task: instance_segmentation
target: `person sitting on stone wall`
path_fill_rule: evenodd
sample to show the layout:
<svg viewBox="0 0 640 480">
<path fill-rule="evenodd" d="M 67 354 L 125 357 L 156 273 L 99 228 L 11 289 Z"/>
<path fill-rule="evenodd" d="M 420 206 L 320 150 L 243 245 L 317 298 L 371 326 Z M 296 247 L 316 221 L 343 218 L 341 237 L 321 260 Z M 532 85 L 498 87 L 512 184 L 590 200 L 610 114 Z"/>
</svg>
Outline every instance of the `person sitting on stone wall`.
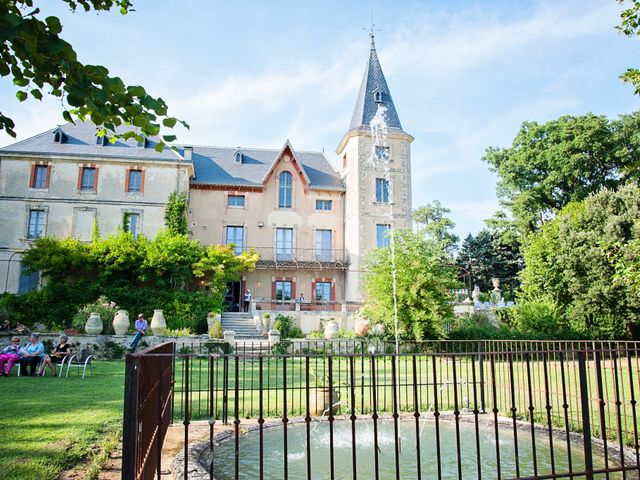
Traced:
<svg viewBox="0 0 640 480">
<path fill-rule="evenodd" d="M 57 376 L 56 365 L 60 364 L 72 353 L 69 344 L 67 343 L 68 339 L 67 334 L 61 334 L 59 338 L 59 344 L 55 347 L 51 353 L 45 356 L 38 373 L 39 376 L 43 376 L 47 364 L 50 368 L 53 376 Z M 60 376 L 62 376 L 62 372 L 61 370 Z"/>
</svg>

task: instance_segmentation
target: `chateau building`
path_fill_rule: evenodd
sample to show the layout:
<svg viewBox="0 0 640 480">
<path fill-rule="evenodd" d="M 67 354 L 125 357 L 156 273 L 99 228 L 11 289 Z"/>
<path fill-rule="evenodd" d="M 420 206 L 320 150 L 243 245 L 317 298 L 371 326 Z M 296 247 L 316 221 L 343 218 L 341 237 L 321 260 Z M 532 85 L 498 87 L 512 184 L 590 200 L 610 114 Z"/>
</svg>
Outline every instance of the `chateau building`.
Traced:
<svg viewBox="0 0 640 480">
<path fill-rule="evenodd" d="M 322 152 L 297 151 L 288 139 L 280 150 L 187 146 L 156 153 L 154 138 L 140 144 L 132 141 L 111 143 L 95 136 L 95 126 L 89 123 L 67 124 L 0 150 L 0 279 L 6 279 L 5 291 L 24 292 L 37 285 L 37 277 L 21 275 L 20 254 L 34 238 L 45 235 L 61 237 L 72 236 L 89 241 L 92 223 L 96 222 L 102 235 L 113 233 L 125 223 L 132 232 L 152 236 L 163 227 L 163 210 L 170 192 L 188 192 L 191 236 L 205 244 L 233 244 L 237 252 L 253 248 L 261 255 L 255 271 L 244 273 L 240 282 L 228 285 L 227 298 L 230 310 L 241 310 L 248 289 L 254 302 L 262 308 L 345 309 L 345 303 L 362 301 L 361 282 L 363 259 L 374 248 L 388 245 L 387 229 L 410 227 L 411 204 L 410 145 L 414 137 L 404 132 L 383 73 L 372 38 L 370 52 L 351 122 L 337 149 L 340 170 L 334 168 Z"/>
</svg>

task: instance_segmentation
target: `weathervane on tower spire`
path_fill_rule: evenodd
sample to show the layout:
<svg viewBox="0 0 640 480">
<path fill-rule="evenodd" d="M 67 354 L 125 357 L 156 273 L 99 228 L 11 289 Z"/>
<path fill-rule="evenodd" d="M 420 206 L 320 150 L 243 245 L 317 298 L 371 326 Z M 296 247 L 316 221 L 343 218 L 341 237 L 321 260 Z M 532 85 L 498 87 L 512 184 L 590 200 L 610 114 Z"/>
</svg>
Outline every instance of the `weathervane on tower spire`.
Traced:
<svg viewBox="0 0 640 480">
<path fill-rule="evenodd" d="M 375 28 L 375 24 L 373 20 L 373 7 L 371 10 L 371 19 L 370 26 L 369 28 L 363 27 L 363 30 L 369 30 L 369 34 L 371 39 L 371 50 L 375 50 L 374 32 L 377 31 L 382 31 L 381 29 L 377 29 Z"/>
</svg>

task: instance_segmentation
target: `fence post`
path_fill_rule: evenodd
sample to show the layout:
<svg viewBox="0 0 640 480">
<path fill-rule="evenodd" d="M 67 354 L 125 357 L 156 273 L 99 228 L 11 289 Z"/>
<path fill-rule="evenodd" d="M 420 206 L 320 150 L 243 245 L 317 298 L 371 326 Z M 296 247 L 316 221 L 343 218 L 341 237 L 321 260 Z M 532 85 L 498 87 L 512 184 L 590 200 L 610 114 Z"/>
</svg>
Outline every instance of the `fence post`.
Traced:
<svg viewBox="0 0 640 480">
<path fill-rule="evenodd" d="M 586 358 L 586 352 L 580 351 L 578 354 L 580 393 L 581 401 L 582 425 L 585 463 L 585 476 L 586 480 L 593 480 L 593 465 L 590 420 L 590 405 L 587 379 Z"/>
<path fill-rule="evenodd" d="M 126 355 L 125 379 L 124 407 L 123 416 L 123 441 L 121 478 L 124 480 L 135 478 L 136 474 L 137 441 L 138 427 L 137 409 L 138 401 L 138 387 L 139 359 L 132 354 Z"/>
<path fill-rule="evenodd" d="M 478 347 L 479 368 L 480 378 L 480 401 L 481 411 L 483 414 L 486 413 L 485 398 L 485 394 L 484 363 L 484 342 L 479 342 Z"/>
<path fill-rule="evenodd" d="M 229 343 L 224 342 L 223 347 L 223 353 L 224 351 L 223 360 L 223 398 L 222 417 L 222 421 L 224 425 L 228 425 L 228 402 L 229 380 Z"/>
</svg>

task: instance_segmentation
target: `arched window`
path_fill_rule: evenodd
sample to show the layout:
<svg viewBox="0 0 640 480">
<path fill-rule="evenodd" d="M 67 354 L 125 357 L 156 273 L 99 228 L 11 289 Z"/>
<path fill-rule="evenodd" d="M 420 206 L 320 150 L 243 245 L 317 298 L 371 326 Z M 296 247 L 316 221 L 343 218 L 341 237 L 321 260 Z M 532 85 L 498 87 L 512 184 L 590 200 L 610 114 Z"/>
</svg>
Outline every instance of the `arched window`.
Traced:
<svg viewBox="0 0 640 480">
<path fill-rule="evenodd" d="M 279 208 L 292 208 L 292 177 L 291 173 L 287 172 L 282 172 L 279 177 L 279 202 L 278 204 Z"/>
</svg>

